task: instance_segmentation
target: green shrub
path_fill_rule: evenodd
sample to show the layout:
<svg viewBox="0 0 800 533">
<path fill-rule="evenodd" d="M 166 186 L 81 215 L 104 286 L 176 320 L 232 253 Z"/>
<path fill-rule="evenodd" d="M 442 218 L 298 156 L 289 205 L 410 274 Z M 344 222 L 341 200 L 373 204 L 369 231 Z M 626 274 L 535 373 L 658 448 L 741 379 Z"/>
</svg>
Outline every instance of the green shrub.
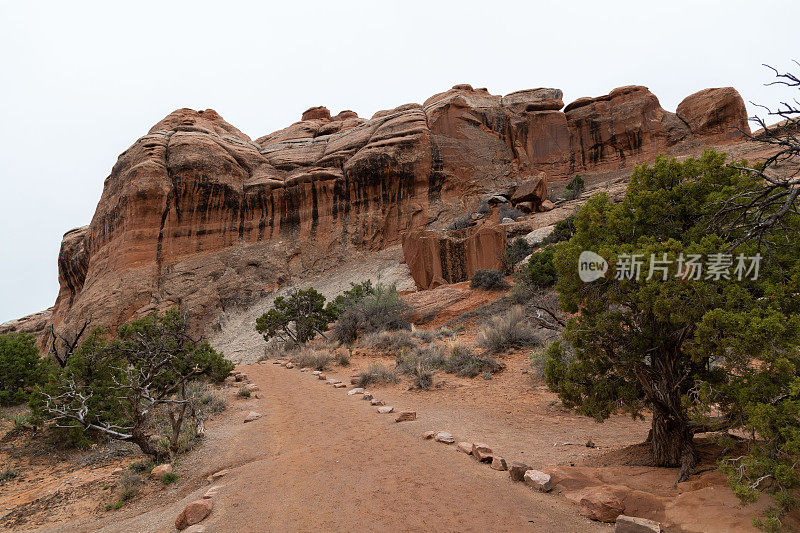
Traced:
<svg viewBox="0 0 800 533">
<path fill-rule="evenodd" d="M 335 362 L 339 365 L 345 367 L 350 365 L 351 354 L 351 350 L 340 350 L 335 351 Z"/>
<path fill-rule="evenodd" d="M 585 189 L 585 185 L 584 181 L 580 175 L 576 175 L 567 185 L 562 196 L 566 200 L 573 200 L 579 197 Z"/>
<path fill-rule="evenodd" d="M 336 296 L 328 305 L 330 309 L 337 317 L 346 310 L 353 307 L 367 296 L 373 294 L 375 289 L 370 280 L 367 280 L 358 284 L 351 283 L 351 288 Z"/>
<path fill-rule="evenodd" d="M 532 253 L 534 248 L 524 237 L 518 237 L 513 240 L 507 254 L 507 262 L 512 269 L 516 265 Z"/>
<path fill-rule="evenodd" d="M 428 343 L 435 339 L 436 333 L 430 330 L 420 329 L 416 329 L 412 332 L 412 336 L 417 339 L 424 343 Z"/>
<path fill-rule="evenodd" d="M 570 239 L 576 230 L 575 223 L 575 216 L 573 215 L 557 222 L 552 233 L 543 239 L 542 243 L 543 245 L 559 243 Z"/>
<path fill-rule="evenodd" d="M 33 336 L 25 333 L 10 333 L 0 335 L 0 406 L 16 405 L 27 401 L 34 386 L 42 382 L 46 377 L 48 365 L 41 359 Z"/>
<path fill-rule="evenodd" d="M 356 383 L 356 387 L 366 387 L 373 384 L 390 384 L 397 383 L 400 381 L 396 371 L 378 363 L 374 363 L 368 367 L 366 371 L 360 373 Z"/>
<path fill-rule="evenodd" d="M 336 319 L 337 313 L 335 309 L 330 306 L 325 306 L 325 297 L 313 288 L 303 290 L 294 290 L 289 296 L 280 296 L 274 299 L 273 307 L 256 319 L 256 331 L 262 334 L 266 341 L 275 338 L 294 345 L 301 345 L 318 334 L 328 330 L 328 324 Z"/>
<path fill-rule="evenodd" d="M 363 346 L 370 349 L 388 352 L 396 355 L 396 354 L 416 348 L 418 344 L 410 331 L 406 330 L 399 330 L 397 331 L 384 331 L 367 334 L 363 339 Z"/>
<path fill-rule="evenodd" d="M 508 288 L 509 284 L 506 281 L 503 273 L 499 270 L 487 269 L 477 269 L 474 273 L 470 281 L 470 288 L 474 289 L 478 288 L 486 290 L 502 290 Z"/>
<path fill-rule="evenodd" d="M 152 470 L 155 465 L 154 461 L 148 458 L 130 464 L 129 469 L 134 472 L 140 474 L 147 472 L 148 473 Z"/>
<path fill-rule="evenodd" d="M 178 478 L 177 474 L 171 472 L 169 473 L 165 473 L 165 474 L 161 476 L 161 481 L 164 485 L 168 485 L 176 481 Z"/>
<path fill-rule="evenodd" d="M 412 387 L 421 390 L 428 390 L 433 386 L 434 380 L 434 370 L 424 365 L 422 362 L 418 362 L 411 370 L 409 373 L 412 383 Z"/>
<path fill-rule="evenodd" d="M 247 385 L 243 385 L 238 391 L 238 396 L 245 398 L 249 398 L 251 397 L 251 393 L 249 389 L 248 390 Z"/>
<path fill-rule="evenodd" d="M 396 367 L 399 372 L 406 375 L 413 376 L 421 367 L 430 370 L 442 370 L 446 368 L 447 360 L 441 345 L 434 345 L 423 348 L 418 348 L 410 352 L 406 351 L 396 357 Z"/>
<path fill-rule="evenodd" d="M 522 307 L 516 306 L 510 310 L 505 315 L 492 317 L 489 325 L 483 328 L 479 335 L 479 344 L 491 352 L 500 352 L 511 348 L 537 345 L 537 340 L 533 331 L 528 324 Z"/>
</svg>

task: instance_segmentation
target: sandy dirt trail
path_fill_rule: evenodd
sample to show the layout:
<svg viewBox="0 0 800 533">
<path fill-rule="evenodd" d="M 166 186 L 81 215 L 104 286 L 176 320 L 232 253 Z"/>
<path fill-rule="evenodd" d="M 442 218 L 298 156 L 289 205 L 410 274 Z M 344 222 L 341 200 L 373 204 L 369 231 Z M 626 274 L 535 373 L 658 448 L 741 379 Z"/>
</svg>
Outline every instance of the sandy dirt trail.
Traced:
<svg viewBox="0 0 800 533">
<path fill-rule="evenodd" d="M 221 485 L 212 513 L 203 523 L 210 532 L 324 531 L 607 531 L 611 528 L 582 518 L 574 505 L 556 496 L 536 493 L 524 485 L 510 482 L 507 472 L 497 472 L 454 450 L 454 446 L 423 440 L 420 435 L 429 428 L 423 411 L 416 422 L 394 423 L 394 415 L 380 415 L 369 403 L 325 384 L 309 373 L 286 370 L 276 364 L 246 366 L 250 380 L 261 387 L 261 398 L 230 405 L 227 421 L 210 428 L 206 445 L 178 468 L 184 487 L 179 494 L 166 495 L 99 522 L 64 525 L 58 530 L 147 531 L 173 531 L 174 519 L 186 503 L 200 497 L 209 486 L 204 477 L 224 467 L 231 471 L 214 484 Z M 241 420 L 251 408 L 265 415 L 254 423 L 242 424 Z"/>
</svg>

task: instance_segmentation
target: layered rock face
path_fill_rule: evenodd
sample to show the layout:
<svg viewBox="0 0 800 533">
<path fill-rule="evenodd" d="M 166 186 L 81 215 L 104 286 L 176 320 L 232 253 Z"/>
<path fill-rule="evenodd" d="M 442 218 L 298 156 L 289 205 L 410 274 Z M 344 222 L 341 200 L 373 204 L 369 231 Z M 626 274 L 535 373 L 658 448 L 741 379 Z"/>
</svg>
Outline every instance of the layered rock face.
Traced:
<svg viewBox="0 0 800 533">
<path fill-rule="evenodd" d="M 202 331 L 226 307 L 244 305 L 261 297 L 291 277 L 320 272 L 358 254 L 401 244 L 403 235 L 429 229 L 466 200 L 500 186 L 522 186 L 537 178 L 536 191 L 579 171 L 628 166 L 687 139 L 734 139 L 733 130 L 747 125 L 742 99 L 731 89 L 706 90 L 683 101 L 677 115 L 662 110 L 656 97 L 644 87 L 622 87 L 605 96 L 575 101 L 562 110 L 562 92 L 556 89 L 533 89 L 500 96 L 463 84 L 423 102 L 378 112 L 368 121 L 347 110 L 334 116 L 324 107 L 309 108 L 298 123 L 253 141 L 214 112 L 183 109 L 171 113 L 121 155 L 104 184 L 103 194 L 90 225 L 65 233 L 59 257 L 60 290 L 49 324 L 58 331 L 68 331 L 88 318 L 96 325 L 115 326 L 147 311 L 178 305 L 189 311 L 193 326 Z M 449 267 L 431 266 L 435 278 L 422 286 L 451 281 Z M 473 257 L 486 255 L 477 242 Z"/>
</svg>

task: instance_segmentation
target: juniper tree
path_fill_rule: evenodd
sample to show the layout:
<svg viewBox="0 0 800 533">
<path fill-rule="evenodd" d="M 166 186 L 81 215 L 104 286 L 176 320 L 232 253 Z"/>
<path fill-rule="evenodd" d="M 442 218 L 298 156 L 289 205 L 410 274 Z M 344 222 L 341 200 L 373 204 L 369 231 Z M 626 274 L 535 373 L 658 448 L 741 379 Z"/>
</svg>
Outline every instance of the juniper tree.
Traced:
<svg viewBox="0 0 800 533">
<path fill-rule="evenodd" d="M 776 517 L 792 505 L 791 490 L 799 484 L 794 466 L 800 453 L 800 378 L 800 249 L 798 216 L 785 216 L 782 222 L 790 231 L 774 232 L 771 237 L 778 245 L 757 273 L 750 269 L 758 255 L 757 243 L 747 239 L 734 249 L 741 235 L 731 231 L 718 236 L 716 223 L 720 202 L 763 185 L 758 176 L 733 167 L 747 167 L 746 161 L 726 167 L 724 155 L 707 151 L 699 160 L 678 161 L 660 156 L 653 165 L 635 168 L 624 201 L 615 205 L 605 193 L 592 197 L 578 213 L 575 220 L 576 234 L 567 242 L 557 245 L 555 263 L 558 273 L 557 288 L 563 308 L 576 315 L 567 323 L 562 340 L 550 346 L 545 378 L 566 404 L 600 421 L 621 410 L 637 416 L 652 411 L 650 440 L 654 465 L 680 468 L 679 481 L 687 479 L 697 461 L 693 437 L 696 433 L 737 428 L 749 430 L 751 455 L 726 462 L 732 485 L 743 498 L 763 489 L 778 494 Z M 585 249 L 599 254 L 612 266 L 605 276 L 590 282 L 581 281 L 578 269 L 579 256 Z M 641 275 L 637 280 L 629 267 L 637 254 L 642 254 Z M 699 256 L 707 268 L 698 275 L 691 260 Z M 709 277 L 708 267 L 723 258 L 728 270 L 717 266 Z"/>
</svg>

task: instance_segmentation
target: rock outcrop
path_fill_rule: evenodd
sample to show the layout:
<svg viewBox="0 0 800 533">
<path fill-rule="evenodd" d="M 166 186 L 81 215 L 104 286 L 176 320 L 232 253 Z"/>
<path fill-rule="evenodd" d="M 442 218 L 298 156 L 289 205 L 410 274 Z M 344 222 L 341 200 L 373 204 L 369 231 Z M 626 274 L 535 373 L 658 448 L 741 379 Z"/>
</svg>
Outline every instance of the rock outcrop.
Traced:
<svg viewBox="0 0 800 533">
<path fill-rule="evenodd" d="M 684 100 L 677 116 L 662 109 L 656 97 L 643 86 L 622 87 L 602 97 L 579 99 L 564 108 L 560 89 L 532 89 L 500 96 L 466 85 L 458 85 L 419 104 L 407 104 L 364 119 L 348 109 L 334 116 L 324 106 L 308 109 L 298 122 L 254 141 L 211 110 L 178 109 L 160 121 L 121 155 L 104 184 L 103 193 L 90 225 L 65 233 L 58 261 L 60 289 L 48 326 L 67 333 L 88 319 L 95 325 L 116 326 L 135 316 L 176 305 L 188 310 L 194 329 L 206 330 L 225 309 L 254 302 L 294 277 L 322 272 L 358 254 L 403 244 L 418 286 L 425 288 L 466 278 L 476 268 L 492 267 L 500 238 L 487 228 L 460 240 L 442 239 L 425 232 L 460 209 L 466 199 L 528 181 L 541 173 L 545 175 L 534 194 L 539 201 L 548 183 L 566 179 L 571 173 L 629 165 L 686 140 L 730 140 L 733 130 L 747 125 L 741 98 L 731 89 L 705 90 Z M 491 252 L 484 249 L 485 240 L 493 242 Z"/>
</svg>

